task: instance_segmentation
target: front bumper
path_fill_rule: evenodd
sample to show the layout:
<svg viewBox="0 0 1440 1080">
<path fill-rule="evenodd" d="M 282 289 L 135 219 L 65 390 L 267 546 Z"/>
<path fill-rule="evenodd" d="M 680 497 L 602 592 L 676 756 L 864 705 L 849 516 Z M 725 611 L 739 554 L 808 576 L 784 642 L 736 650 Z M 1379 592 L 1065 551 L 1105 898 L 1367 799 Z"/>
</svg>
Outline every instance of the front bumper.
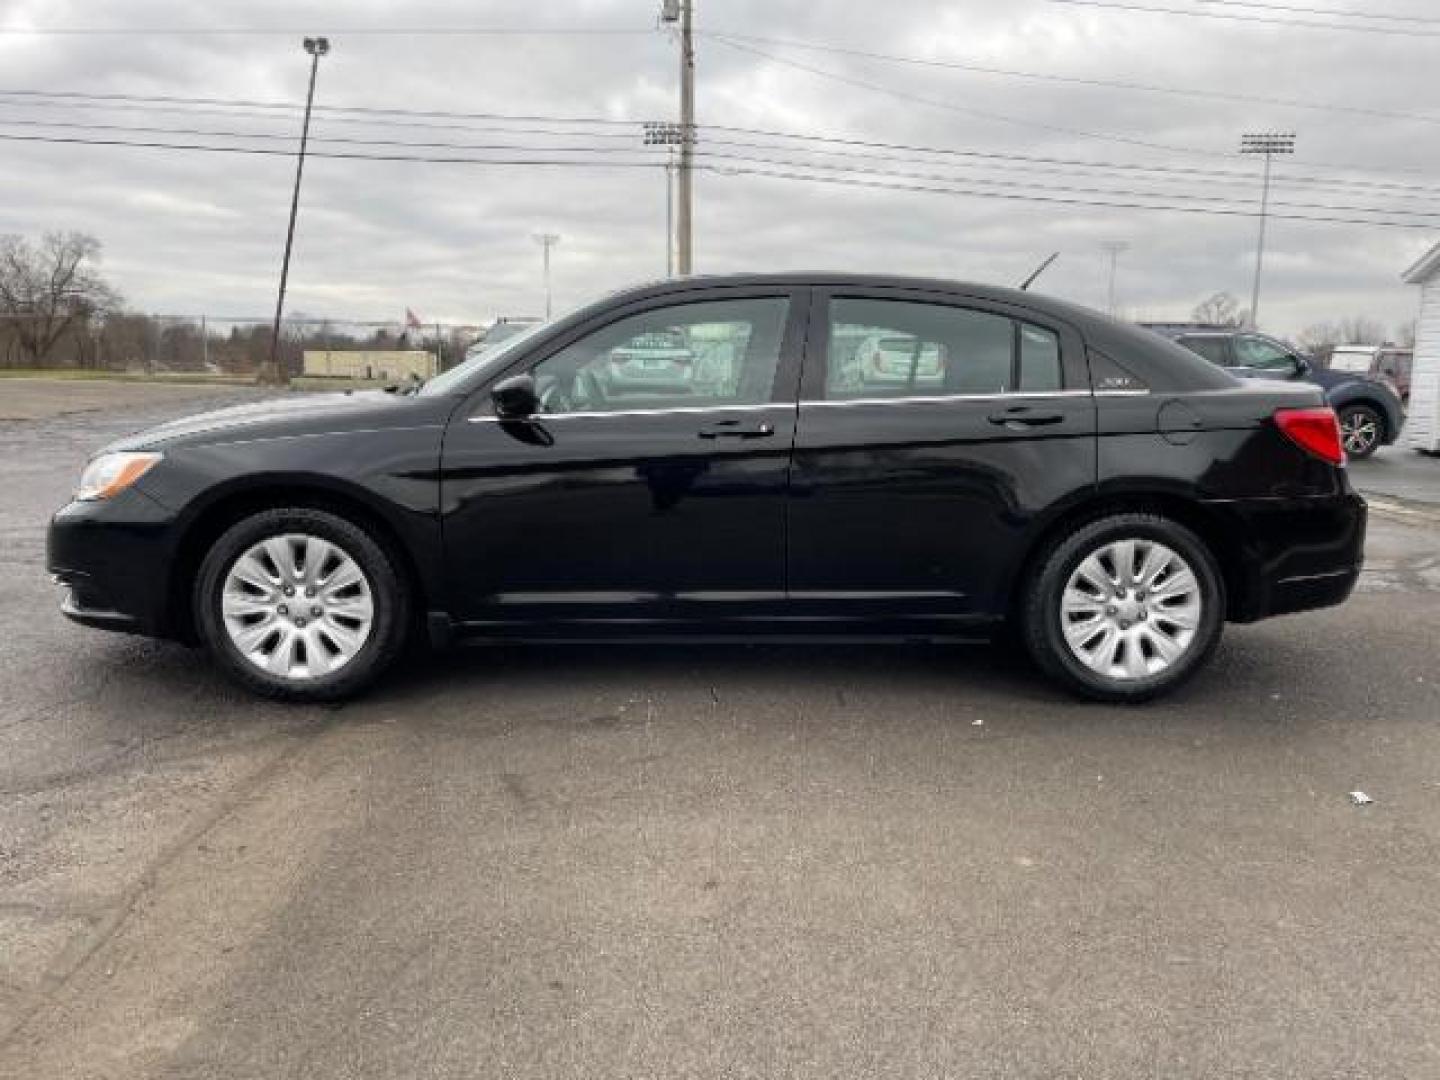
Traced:
<svg viewBox="0 0 1440 1080">
<path fill-rule="evenodd" d="M 1349 491 L 1329 498 L 1269 500 L 1232 504 L 1230 508 L 1239 518 L 1245 545 L 1242 595 L 1231 597 L 1230 618 L 1243 623 L 1267 617 L 1338 605 L 1348 599 L 1362 571 L 1368 511 L 1363 498 Z"/>
<path fill-rule="evenodd" d="M 54 514 L 47 537 L 47 567 L 54 580 L 68 590 L 60 606 L 65 617 L 86 626 L 154 636 L 170 636 L 172 628 L 168 617 L 173 514 L 134 486 L 110 500 L 98 502 L 72 502 Z"/>
</svg>

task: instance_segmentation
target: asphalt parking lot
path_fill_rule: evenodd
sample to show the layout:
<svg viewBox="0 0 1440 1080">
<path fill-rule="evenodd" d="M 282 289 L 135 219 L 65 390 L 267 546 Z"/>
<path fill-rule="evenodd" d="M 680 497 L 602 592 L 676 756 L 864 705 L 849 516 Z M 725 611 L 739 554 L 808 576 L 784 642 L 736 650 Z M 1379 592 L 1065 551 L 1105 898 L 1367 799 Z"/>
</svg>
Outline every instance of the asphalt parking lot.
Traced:
<svg viewBox="0 0 1440 1080">
<path fill-rule="evenodd" d="M 89 452 L 112 437 L 216 399 L 211 388 L 74 413 L 63 389 L 0 384 L 0 394 L 50 394 L 10 407 L 34 418 L 0 422 L 0 979 L 0 1075 L 20 1077 L 799 1077 L 1440 1076 L 1440 461 L 1384 457 L 1355 467 L 1357 482 L 1403 470 L 1414 484 L 1381 500 L 1358 593 L 1344 608 L 1229 630 L 1213 666 L 1171 699 L 1140 709 L 1076 704 L 997 648 L 697 647 L 478 649 L 411 661 L 364 701 L 336 708 L 288 708 L 247 698 L 187 649 L 83 630 L 62 621 L 43 569 L 44 526 Z"/>
</svg>

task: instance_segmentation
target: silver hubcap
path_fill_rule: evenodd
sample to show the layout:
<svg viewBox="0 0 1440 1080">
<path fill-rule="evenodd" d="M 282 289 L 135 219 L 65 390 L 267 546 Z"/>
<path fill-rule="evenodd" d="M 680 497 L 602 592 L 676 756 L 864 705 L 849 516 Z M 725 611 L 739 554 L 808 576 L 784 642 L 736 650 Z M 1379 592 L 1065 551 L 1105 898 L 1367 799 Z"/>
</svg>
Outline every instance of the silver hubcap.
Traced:
<svg viewBox="0 0 1440 1080">
<path fill-rule="evenodd" d="M 1378 441 L 1379 430 L 1377 421 L 1367 413 L 1359 412 L 1345 413 L 1341 420 L 1341 433 L 1346 452 L 1350 454 L 1364 454 Z"/>
<path fill-rule="evenodd" d="M 330 674 L 349 663 L 369 639 L 375 614 L 370 583 L 356 562 L 337 545 L 313 535 L 287 534 L 262 540 L 243 553 L 230 568 L 223 585 L 222 618 L 232 644 L 251 664 L 272 676 L 290 680 L 308 680 Z"/>
<path fill-rule="evenodd" d="M 1202 614 L 1200 586 L 1194 571 L 1180 555 L 1165 545 L 1149 540 L 1137 539 L 1111 542 L 1085 558 L 1072 573 L 1062 594 L 1061 623 L 1064 638 L 1073 655 L 1091 670 L 1107 678 L 1124 681 L 1144 679 L 1165 672 L 1185 654 L 1193 642 Z"/>
</svg>

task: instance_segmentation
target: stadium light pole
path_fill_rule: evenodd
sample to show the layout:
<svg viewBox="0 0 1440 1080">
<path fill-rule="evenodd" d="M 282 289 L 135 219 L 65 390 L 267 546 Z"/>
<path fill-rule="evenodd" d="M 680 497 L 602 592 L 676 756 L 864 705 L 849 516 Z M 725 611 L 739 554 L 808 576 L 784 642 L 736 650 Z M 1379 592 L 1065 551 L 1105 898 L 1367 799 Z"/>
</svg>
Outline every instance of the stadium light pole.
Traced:
<svg viewBox="0 0 1440 1080">
<path fill-rule="evenodd" d="M 269 379 L 276 384 L 282 383 L 279 362 L 279 344 L 285 297 L 306 151 L 319 61 L 329 50 L 328 38 L 323 37 L 305 37 L 303 47 L 312 59 L 295 180 L 290 211 L 270 350 L 269 367 Z"/>
<path fill-rule="evenodd" d="M 533 239 L 542 246 L 543 273 L 545 297 L 545 318 L 547 322 L 552 318 L 552 299 L 550 265 L 550 256 L 551 248 L 559 243 L 562 238 L 558 233 L 533 233 Z"/>
<path fill-rule="evenodd" d="M 1127 241 L 1112 240 L 1101 243 L 1101 248 L 1109 254 L 1109 277 L 1107 299 L 1107 312 L 1111 317 L 1115 317 L 1117 312 L 1117 293 L 1116 289 L 1118 256 L 1129 249 L 1130 245 Z"/>
<path fill-rule="evenodd" d="M 1264 168 L 1254 275 L 1249 320 L 1251 329 L 1258 327 L 1259 303 L 1267 221 L 1272 159 L 1277 154 L 1294 154 L 1295 133 L 1286 133 L 1246 133 L 1242 135 L 1240 153 L 1245 154 L 1260 154 L 1264 156 Z"/>
<path fill-rule="evenodd" d="M 667 160 L 664 167 L 666 180 L 666 278 L 674 277 L 674 194 L 675 148 L 683 142 L 682 126 L 678 123 L 650 121 L 643 124 L 643 146 L 664 146 L 667 151 Z"/>
</svg>

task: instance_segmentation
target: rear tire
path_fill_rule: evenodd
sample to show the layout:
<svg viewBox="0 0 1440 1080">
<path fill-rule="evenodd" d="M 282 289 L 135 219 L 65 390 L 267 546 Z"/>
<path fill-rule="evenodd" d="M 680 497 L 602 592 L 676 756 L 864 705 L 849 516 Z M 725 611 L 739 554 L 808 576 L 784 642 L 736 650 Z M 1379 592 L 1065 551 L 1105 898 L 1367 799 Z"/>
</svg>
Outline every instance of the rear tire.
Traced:
<svg viewBox="0 0 1440 1080">
<path fill-rule="evenodd" d="M 1344 448 L 1348 457 L 1358 460 L 1368 458 L 1382 445 L 1386 432 L 1385 420 L 1374 407 L 1362 404 L 1343 406 L 1339 413 L 1339 420 Z"/>
<path fill-rule="evenodd" d="M 1223 580 L 1208 548 L 1194 533 L 1167 517 L 1131 512 L 1098 519 L 1055 541 L 1041 556 L 1022 597 L 1021 628 L 1029 653 L 1045 673 L 1083 696 L 1106 702 L 1142 702 L 1174 689 L 1203 666 L 1219 642 L 1226 604 Z"/>
<path fill-rule="evenodd" d="M 408 634 L 410 599 L 402 577 L 387 550 L 365 529 L 334 513 L 306 508 L 268 510 L 243 519 L 226 531 L 206 554 L 196 579 L 193 604 L 200 639 L 232 678 L 263 696 L 298 702 L 334 701 L 352 696 L 374 681 L 403 649 Z"/>
</svg>

